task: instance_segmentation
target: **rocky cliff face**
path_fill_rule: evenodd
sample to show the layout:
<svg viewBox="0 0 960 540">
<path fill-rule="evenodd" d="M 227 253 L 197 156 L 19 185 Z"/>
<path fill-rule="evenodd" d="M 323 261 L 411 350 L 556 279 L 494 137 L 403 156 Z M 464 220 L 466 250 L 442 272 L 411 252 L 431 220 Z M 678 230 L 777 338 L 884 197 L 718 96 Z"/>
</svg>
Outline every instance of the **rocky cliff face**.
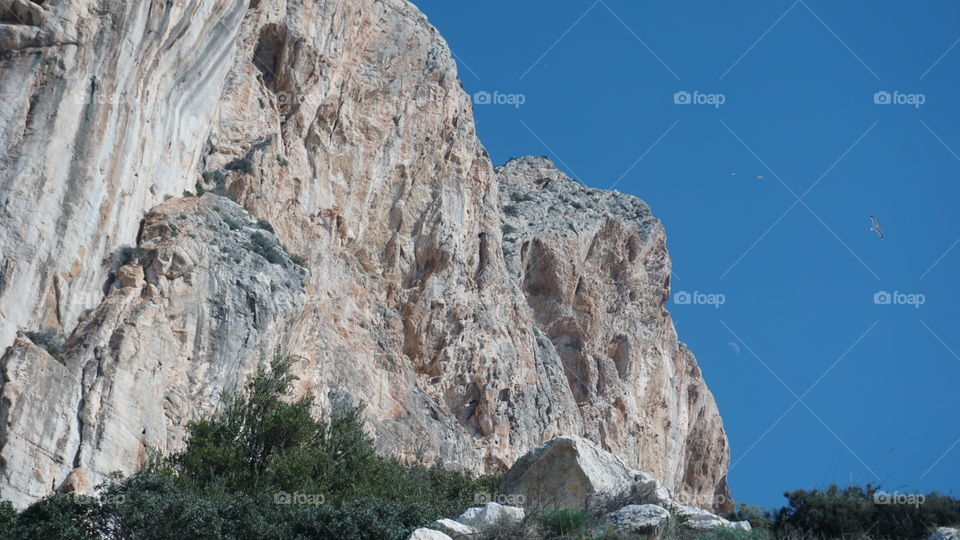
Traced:
<svg viewBox="0 0 960 540">
<path fill-rule="evenodd" d="M 0 0 L 0 346 L 4 346 L 0 411 L 0 496 L 23 504 L 57 488 L 75 468 L 94 483 L 112 471 L 132 472 L 143 460 L 147 446 L 173 451 L 182 441 L 185 422 L 215 409 L 220 395 L 268 360 L 276 346 L 300 358 L 298 391 L 315 395 L 318 413 L 344 403 L 365 402 L 371 430 L 383 451 L 477 471 L 502 470 L 535 445 L 560 434 L 583 434 L 661 479 L 682 500 L 709 507 L 725 500 L 728 453 L 721 420 L 692 355 L 678 340 L 664 306 L 669 290 L 670 266 L 662 228 L 639 199 L 583 188 L 542 159 L 524 158 L 494 171 L 474 129 L 470 100 L 460 86 L 447 46 L 422 14 L 406 0 L 301 1 L 195 0 L 144 2 Z M 42 347 L 17 330 L 34 330 L 65 338 L 65 346 Z"/>
<path fill-rule="evenodd" d="M 525 295 L 536 324 L 554 344 L 588 438 L 603 444 L 675 490 L 678 496 L 711 508 L 727 496 L 724 477 L 729 450 L 717 407 L 691 351 L 680 342 L 666 308 L 671 272 L 664 229 L 641 200 L 619 193 L 587 188 L 567 177 L 544 157 L 513 160 L 498 169 L 503 227 L 503 252 L 510 273 Z"/>
</svg>

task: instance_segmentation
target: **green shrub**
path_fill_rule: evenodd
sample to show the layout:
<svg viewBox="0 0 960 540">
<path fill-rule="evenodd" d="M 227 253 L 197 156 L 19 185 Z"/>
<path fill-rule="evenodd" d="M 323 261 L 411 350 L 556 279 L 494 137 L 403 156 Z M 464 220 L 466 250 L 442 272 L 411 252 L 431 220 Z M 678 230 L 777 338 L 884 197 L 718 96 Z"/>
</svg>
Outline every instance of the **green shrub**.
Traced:
<svg viewBox="0 0 960 540">
<path fill-rule="evenodd" d="M 125 246 L 121 246 L 115 253 L 113 258 L 117 266 L 130 265 L 144 265 L 154 255 L 155 251 L 139 247 Z"/>
<path fill-rule="evenodd" d="M 222 186 L 226 180 L 227 174 L 222 170 L 209 170 L 202 173 L 202 177 L 204 182 L 214 185 L 218 186 Z"/>
<path fill-rule="evenodd" d="M 515 232 L 516 232 L 516 228 L 508 224 L 504 224 L 501 228 L 501 229 L 503 236 L 506 236 Z"/>
<path fill-rule="evenodd" d="M 530 201 L 534 198 L 531 194 L 526 192 L 522 193 L 518 192 L 512 192 L 509 197 L 512 202 L 515 203 Z"/>
<path fill-rule="evenodd" d="M 230 230 L 239 230 L 243 229 L 246 225 L 245 220 L 238 218 L 232 216 L 228 214 L 221 214 L 221 218 Z"/>
<path fill-rule="evenodd" d="M 103 530 L 105 523 L 99 504 L 92 498 L 58 494 L 49 496 L 31 505 L 12 519 L 6 514 L 7 526 L 0 530 L 3 538 L 65 540 L 100 539 L 99 531 Z M 10 512 L 8 507 L 4 512 Z"/>
<path fill-rule="evenodd" d="M 10 501 L 0 501 L 0 531 L 9 530 L 13 525 L 17 516 L 17 513 Z"/>
<path fill-rule="evenodd" d="M 300 267 L 307 268 L 307 262 L 305 258 L 299 255 L 287 252 L 292 262 Z"/>
<path fill-rule="evenodd" d="M 235 171 L 243 174 L 252 175 L 254 171 L 254 165 L 252 156 L 248 154 L 247 156 L 233 160 L 225 165 L 224 168 L 229 171 Z"/>
<path fill-rule="evenodd" d="M 598 530 L 594 536 L 594 540 L 632 540 L 640 537 L 622 532 L 614 527 L 609 525 L 608 525 Z"/>
<path fill-rule="evenodd" d="M 732 521 L 748 521 L 753 528 L 757 528 L 769 530 L 773 527 L 771 512 L 755 506 L 740 503 L 735 506 L 734 510 L 725 517 Z"/>
<path fill-rule="evenodd" d="M 506 216 L 513 217 L 517 217 L 519 214 L 518 206 L 511 204 L 503 207 L 503 212 Z"/>
<path fill-rule="evenodd" d="M 216 186 L 208 192 L 216 195 L 224 197 L 232 201 L 236 202 L 236 195 L 221 184 Z"/>
<path fill-rule="evenodd" d="M 61 336 L 54 332 L 50 331 L 44 331 L 40 332 L 34 331 L 23 332 L 35 345 L 44 349 L 54 358 L 59 360 L 62 351 L 65 346 L 65 341 Z"/>
<path fill-rule="evenodd" d="M 284 259 L 280 252 L 279 247 L 274 240 L 259 232 L 254 232 L 251 237 L 251 241 L 246 245 L 248 249 L 261 256 L 271 263 L 281 265 L 283 264 Z"/>
<path fill-rule="evenodd" d="M 689 536 L 696 540 L 772 540 L 775 538 L 769 530 L 763 529 L 754 529 L 747 531 L 736 529 L 719 528 L 713 530 L 693 533 Z"/>
<path fill-rule="evenodd" d="M 224 170 L 237 170 L 236 167 L 243 167 L 237 164 L 243 160 L 238 160 L 225 166 L 225 169 L 213 170 L 206 171 L 201 175 L 204 183 L 214 186 L 212 188 L 205 190 L 201 182 L 197 182 L 196 188 L 198 195 L 203 195 L 205 191 L 217 195 L 236 201 L 236 195 L 227 189 L 226 184 L 227 174 Z"/>
<path fill-rule="evenodd" d="M 263 219 L 257 219 L 256 226 L 261 229 L 265 230 L 273 234 L 275 231 L 272 225 L 267 221 Z"/>
<path fill-rule="evenodd" d="M 591 521 L 592 517 L 587 511 L 568 508 L 556 508 L 548 510 L 542 515 L 538 519 L 548 531 L 554 535 L 563 537 L 579 535 L 583 534 Z"/>
<path fill-rule="evenodd" d="M 692 533 L 692 528 L 689 524 L 689 517 L 670 508 L 670 516 L 661 527 L 660 534 L 665 537 L 670 538 L 680 538 L 688 536 L 691 531 Z"/>
</svg>

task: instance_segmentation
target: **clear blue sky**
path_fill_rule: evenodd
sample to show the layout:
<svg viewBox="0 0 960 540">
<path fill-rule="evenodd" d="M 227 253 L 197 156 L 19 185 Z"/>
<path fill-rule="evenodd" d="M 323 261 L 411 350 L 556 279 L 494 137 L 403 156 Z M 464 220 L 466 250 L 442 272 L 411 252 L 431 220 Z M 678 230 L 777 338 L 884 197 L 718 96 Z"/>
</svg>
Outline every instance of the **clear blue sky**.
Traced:
<svg viewBox="0 0 960 540">
<path fill-rule="evenodd" d="M 720 406 L 732 448 L 730 483 L 737 500 L 767 507 L 782 504 L 784 490 L 870 482 L 898 491 L 960 492 L 960 284 L 960 254 L 957 204 L 960 193 L 960 3 L 944 0 L 917 3 L 861 1 L 640 2 L 625 0 L 453 2 L 449 0 L 414 0 L 451 43 L 467 91 L 523 95 L 523 105 L 475 105 L 480 135 L 496 164 L 523 154 L 548 155 L 571 176 L 592 187 L 616 189 L 643 198 L 665 225 L 675 270 L 673 290 L 725 295 L 723 306 L 670 303 L 680 337 L 693 348 Z M 723 105 L 674 104 L 677 91 L 723 94 Z M 873 302 L 878 290 L 924 295 L 925 304 L 915 305 Z M 874 104 L 877 91 L 899 92 L 900 99 L 924 104 Z M 877 216 L 887 238 L 868 231 L 870 214 Z"/>
</svg>

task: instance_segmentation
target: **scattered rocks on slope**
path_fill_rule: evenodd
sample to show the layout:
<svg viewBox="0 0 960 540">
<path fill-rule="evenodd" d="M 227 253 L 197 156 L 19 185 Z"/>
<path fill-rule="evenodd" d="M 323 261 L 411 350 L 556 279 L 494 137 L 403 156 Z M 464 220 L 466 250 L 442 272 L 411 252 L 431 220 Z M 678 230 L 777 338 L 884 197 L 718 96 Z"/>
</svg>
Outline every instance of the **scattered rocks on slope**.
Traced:
<svg viewBox="0 0 960 540">
<path fill-rule="evenodd" d="M 599 528 L 611 527 L 628 534 L 653 534 L 662 532 L 671 518 L 671 512 L 686 517 L 686 525 L 695 530 L 726 529 L 752 530 L 748 521 L 732 522 L 703 509 L 674 502 L 665 487 L 650 475 L 630 468 L 618 457 L 583 437 L 564 435 L 550 440 L 521 457 L 505 475 L 498 493 L 521 502 L 532 513 L 551 508 L 585 509 L 598 518 Z M 471 534 L 495 528 L 507 528 L 519 525 L 525 520 L 524 508 L 505 506 L 491 502 L 482 507 L 469 508 L 455 521 L 446 518 L 431 525 L 456 539 L 467 538 Z"/>
<path fill-rule="evenodd" d="M 441 519 L 431 524 L 429 528 L 421 528 L 414 531 L 406 540 L 435 540 L 448 539 L 457 540 L 474 538 L 486 532 L 496 530 L 500 531 L 518 526 L 525 520 L 525 514 L 522 508 L 490 502 L 483 506 L 470 508 L 463 512 L 457 520 Z"/>
</svg>

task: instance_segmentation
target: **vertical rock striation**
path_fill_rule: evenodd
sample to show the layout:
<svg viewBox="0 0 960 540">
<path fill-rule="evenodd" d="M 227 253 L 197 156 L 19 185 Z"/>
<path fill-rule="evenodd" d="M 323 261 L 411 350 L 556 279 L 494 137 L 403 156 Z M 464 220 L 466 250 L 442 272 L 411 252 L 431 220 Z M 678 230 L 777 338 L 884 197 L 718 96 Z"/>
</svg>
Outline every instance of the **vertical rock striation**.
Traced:
<svg viewBox="0 0 960 540">
<path fill-rule="evenodd" d="M 678 340 L 665 308 L 671 270 L 662 227 L 637 198 L 583 188 L 540 158 L 514 160 L 495 172 L 475 132 L 469 96 L 462 90 L 447 45 L 422 14 L 406 0 L 112 2 L 0 0 L 0 315 L 3 384 L 0 406 L 0 496 L 24 503 L 55 489 L 76 469 L 93 484 L 112 471 L 135 471 L 149 446 L 172 451 L 182 442 L 185 422 L 215 409 L 221 390 L 232 390 L 278 348 L 300 357 L 298 392 L 315 395 L 318 411 L 363 401 L 380 450 L 407 458 L 418 456 L 468 470 L 503 470 L 529 449 L 559 434 L 585 435 L 662 480 L 681 500 L 711 507 L 726 494 L 727 445 L 719 414 L 691 353 Z M 38 329 L 70 336 L 55 356 L 16 331 Z M 218 195 L 193 196 L 184 190 L 230 194 L 245 210 Z"/>
<path fill-rule="evenodd" d="M 51 1 L 1 0 L 0 13 L 0 221 L 0 342 L 10 344 L 17 329 L 40 327 L 67 333 L 75 327 L 84 311 L 98 304 L 110 268 L 101 261 L 119 246 L 133 243 L 142 214 L 167 196 L 192 187 L 203 140 L 216 113 L 216 106 L 246 7 L 245 0 L 206 0 L 115 2 L 104 0 Z"/>
</svg>

